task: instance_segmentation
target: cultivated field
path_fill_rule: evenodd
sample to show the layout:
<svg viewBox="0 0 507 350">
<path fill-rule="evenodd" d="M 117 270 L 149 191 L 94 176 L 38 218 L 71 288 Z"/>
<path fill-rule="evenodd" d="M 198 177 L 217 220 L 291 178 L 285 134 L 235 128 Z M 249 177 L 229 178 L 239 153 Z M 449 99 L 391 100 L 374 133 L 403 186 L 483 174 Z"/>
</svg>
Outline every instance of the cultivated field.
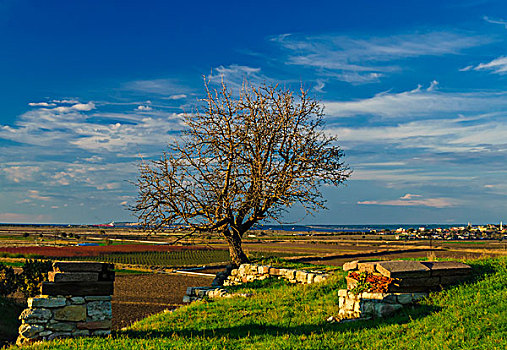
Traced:
<svg viewBox="0 0 507 350">
<path fill-rule="evenodd" d="M 119 329 L 147 316 L 182 305 L 182 300 L 186 287 L 210 285 L 213 277 L 180 274 L 172 272 L 177 269 L 206 266 L 208 270 L 198 270 L 198 272 L 217 272 L 229 262 L 227 246 L 216 238 L 204 240 L 197 238 L 186 239 L 176 245 L 170 245 L 182 232 L 166 232 L 156 235 L 147 235 L 142 231 L 131 229 L 109 229 L 85 227 L 5 227 L 0 227 L 0 261 L 17 267 L 25 258 L 43 258 L 57 260 L 88 260 L 114 262 L 119 270 L 115 284 L 115 293 L 113 297 L 114 329 Z M 295 263 L 300 262 L 323 265 L 341 266 L 344 262 L 357 259 L 380 260 L 407 258 L 418 258 L 441 259 L 445 258 L 464 259 L 507 255 L 506 243 L 501 241 L 431 241 L 398 241 L 392 236 L 336 234 L 311 235 L 291 232 L 254 232 L 252 237 L 245 237 L 244 248 L 253 259 L 265 259 L 269 257 L 282 257 Z M 25 302 L 18 294 L 18 301 Z"/>
</svg>

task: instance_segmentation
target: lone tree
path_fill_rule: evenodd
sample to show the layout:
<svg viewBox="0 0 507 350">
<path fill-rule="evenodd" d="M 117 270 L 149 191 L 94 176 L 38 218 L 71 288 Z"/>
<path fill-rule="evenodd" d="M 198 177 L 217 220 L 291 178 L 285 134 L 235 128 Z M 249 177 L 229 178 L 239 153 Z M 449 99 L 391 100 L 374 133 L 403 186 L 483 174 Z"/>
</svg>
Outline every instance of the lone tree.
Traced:
<svg viewBox="0 0 507 350">
<path fill-rule="evenodd" d="M 169 224 L 183 224 L 190 228 L 189 235 L 197 233 L 218 234 L 227 242 L 233 264 L 237 265 L 249 261 L 241 246 L 243 235 L 256 223 L 267 218 L 277 220 L 285 209 L 299 202 L 309 214 L 325 206 L 320 190 L 320 185 L 339 185 L 350 176 L 350 171 L 342 161 L 343 152 L 336 144 L 336 139 L 323 133 L 323 107 L 302 88 L 298 94 L 275 85 L 253 86 L 246 83 L 235 98 L 223 82 L 218 90 L 212 88 L 205 82 L 206 96 L 200 109 L 183 117 L 187 127 L 179 141 L 173 141 L 160 159 L 140 164 L 140 176 L 137 181 L 139 196 L 133 209 L 145 227 L 156 231 Z"/>
</svg>

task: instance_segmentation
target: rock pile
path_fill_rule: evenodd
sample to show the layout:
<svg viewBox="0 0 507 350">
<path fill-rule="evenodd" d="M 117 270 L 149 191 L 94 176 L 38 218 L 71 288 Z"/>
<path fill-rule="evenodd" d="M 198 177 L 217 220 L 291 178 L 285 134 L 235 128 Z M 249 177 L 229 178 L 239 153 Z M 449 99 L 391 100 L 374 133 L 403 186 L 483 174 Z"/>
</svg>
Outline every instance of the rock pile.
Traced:
<svg viewBox="0 0 507 350">
<path fill-rule="evenodd" d="M 269 278 L 285 279 L 291 283 L 298 283 L 305 284 L 318 283 L 326 280 L 329 275 L 320 271 L 309 271 L 292 269 L 278 268 L 265 265 L 243 264 L 236 269 L 232 269 L 229 276 L 223 281 L 223 286 L 237 285 L 258 280 L 263 280 Z"/>
<path fill-rule="evenodd" d="M 462 263 L 453 261 L 431 262 L 405 261 L 393 261 L 361 262 L 356 261 L 344 264 L 343 269 L 346 271 L 352 271 L 367 272 L 381 275 L 396 280 L 389 287 L 388 292 L 426 292 L 439 289 L 462 281 L 468 278 L 471 274 L 471 266 Z M 357 280 L 347 277 L 347 287 L 350 291 L 357 284 Z"/>
<path fill-rule="evenodd" d="M 49 282 L 43 282 L 41 289 L 41 295 L 28 299 L 28 308 L 24 310 L 20 316 L 22 323 L 19 329 L 18 345 L 29 343 L 41 340 L 51 340 L 56 338 L 98 335 L 107 335 L 111 333 L 112 310 L 111 301 L 114 285 L 114 273 L 112 264 L 92 262 L 54 262 L 52 271 L 48 274 Z"/>
<path fill-rule="evenodd" d="M 392 314 L 407 305 L 412 304 L 428 295 L 428 292 L 465 280 L 471 276 L 471 267 L 465 264 L 451 261 L 437 262 L 395 261 L 363 262 L 354 261 L 343 265 L 344 271 L 360 272 L 351 274 L 347 278 L 347 290 L 339 290 L 339 318 L 344 319 L 385 317 Z M 368 290 L 360 290 L 370 287 L 357 279 L 350 277 L 362 274 L 360 273 L 383 276 L 392 279 L 385 293 L 373 293 Z"/>
</svg>

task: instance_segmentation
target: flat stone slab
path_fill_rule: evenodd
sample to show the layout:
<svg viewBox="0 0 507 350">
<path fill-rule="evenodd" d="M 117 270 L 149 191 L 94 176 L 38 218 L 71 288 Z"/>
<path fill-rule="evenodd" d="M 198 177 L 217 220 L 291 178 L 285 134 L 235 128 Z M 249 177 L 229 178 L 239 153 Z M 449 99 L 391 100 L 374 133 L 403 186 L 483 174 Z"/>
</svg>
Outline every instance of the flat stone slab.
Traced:
<svg viewBox="0 0 507 350">
<path fill-rule="evenodd" d="M 464 275 L 468 275 L 473 271 L 469 265 L 463 263 L 452 261 L 443 261 L 441 262 L 421 262 L 424 266 L 428 267 L 431 271 L 431 276 L 449 276 Z"/>
<path fill-rule="evenodd" d="M 58 261 L 53 263 L 53 270 L 56 272 L 101 272 L 113 270 L 114 265 L 109 263 L 96 262 L 82 261 L 76 261 L 68 262 Z"/>
<path fill-rule="evenodd" d="M 365 272 L 374 273 L 376 269 L 377 264 L 380 262 L 376 261 L 373 261 L 375 262 L 358 262 L 357 265 L 357 269 L 361 272 Z"/>
<path fill-rule="evenodd" d="M 390 278 L 408 278 L 427 277 L 431 277 L 431 272 L 430 268 L 424 265 L 420 262 L 414 261 L 387 261 L 383 262 L 378 262 L 376 266 L 377 271 L 383 275 Z"/>
<path fill-rule="evenodd" d="M 46 295 L 56 296 L 60 295 L 85 296 L 91 295 L 98 296 L 108 296 L 113 295 L 114 287 L 114 282 L 46 282 L 46 281 L 42 283 L 41 290 L 41 294 Z"/>
<path fill-rule="evenodd" d="M 60 272 L 50 271 L 48 274 L 48 280 L 51 282 L 95 282 L 99 281 L 99 272 L 68 272 L 64 273 Z"/>
</svg>

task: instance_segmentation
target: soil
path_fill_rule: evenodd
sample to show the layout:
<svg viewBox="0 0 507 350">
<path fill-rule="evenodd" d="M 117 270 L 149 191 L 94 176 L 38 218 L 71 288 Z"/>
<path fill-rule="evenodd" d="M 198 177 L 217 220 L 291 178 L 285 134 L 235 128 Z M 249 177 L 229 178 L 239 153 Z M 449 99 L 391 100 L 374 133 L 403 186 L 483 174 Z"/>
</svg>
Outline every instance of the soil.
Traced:
<svg viewBox="0 0 507 350">
<path fill-rule="evenodd" d="M 498 254 L 490 253 L 492 254 L 473 252 L 448 251 L 444 250 L 422 249 L 415 251 L 380 252 L 375 253 L 357 254 L 347 254 L 341 257 L 336 257 L 329 259 L 304 259 L 304 262 L 314 264 L 322 264 L 336 266 L 341 266 L 346 262 L 356 260 L 395 260 L 407 258 L 426 258 L 429 260 L 435 258 L 440 259 L 445 258 L 449 258 L 458 260 L 463 259 L 474 259 L 486 256 L 495 256 Z"/>
<path fill-rule="evenodd" d="M 150 315 L 166 310 L 170 310 L 183 305 L 182 300 L 186 292 L 186 288 L 190 286 L 210 286 L 214 277 L 174 274 L 150 274 L 116 274 L 115 287 L 112 306 L 113 310 L 113 329 L 120 329 Z"/>
</svg>

